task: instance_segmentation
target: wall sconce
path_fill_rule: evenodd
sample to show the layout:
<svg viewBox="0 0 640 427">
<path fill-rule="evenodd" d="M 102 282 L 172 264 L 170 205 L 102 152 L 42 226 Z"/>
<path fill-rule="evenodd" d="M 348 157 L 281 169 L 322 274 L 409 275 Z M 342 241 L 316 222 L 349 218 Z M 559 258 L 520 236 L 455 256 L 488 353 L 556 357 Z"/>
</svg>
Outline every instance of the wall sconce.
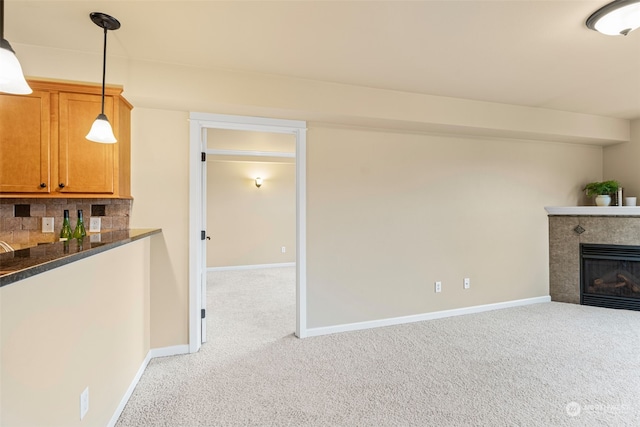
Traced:
<svg viewBox="0 0 640 427">
<path fill-rule="evenodd" d="M 0 68 L 0 91 L 5 93 L 23 95 L 32 93 L 32 89 L 29 86 L 24 77 L 22 69 L 13 49 L 8 41 L 4 37 L 4 0 L 0 0 L 0 64 L 3 64 Z"/>
<path fill-rule="evenodd" d="M 263 182 L 263 179 L 260 177 L 256 177 L 255 179 L 255 183 L 256 187 L 260 188 Z"/>
<path fill-rule="evenodd" d="M 586 26 L 591 29 L 607 35 L 626 35 L 630 32 L 640 27 L 640 0 L 616 0 L 599 9 L 588 18 L 586 22 Z"/>
<path fill-rule="evenodd" d="M 116 30 L 120 28 L 120 22 L 112 16 L 98 12 L 92 12 L 90 15 L 91 20 L 98 26 L 104 29 L 103 67 L 102 80 L 102 86 L 101 113 L 98 115 L 86 137 L 90 141 L 101 143 L 116 143 L 117 141 L 115 137 L 111 126 L 107 117 L 104 113 L 105 83 L 106 65 L 107 30 Z"/>
</svg>

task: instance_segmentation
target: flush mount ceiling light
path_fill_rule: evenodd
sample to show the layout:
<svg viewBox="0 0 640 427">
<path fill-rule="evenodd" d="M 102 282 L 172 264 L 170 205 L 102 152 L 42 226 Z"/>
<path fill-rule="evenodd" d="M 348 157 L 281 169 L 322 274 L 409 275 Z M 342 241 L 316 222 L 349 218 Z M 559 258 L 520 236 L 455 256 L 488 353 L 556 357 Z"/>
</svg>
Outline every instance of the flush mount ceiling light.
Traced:
<svg viewBox="0 0 640 427">
<path fill-rule="evenodd" d="M 586 26 L 589 28 L 607 35 L 626 35 L 630 32 L 640 27 L 640 0 L 616 0 L 599 9 L 590 16 L 586 22 Z"/>
<path fill-rule="evenodd" d="M 105 85 L 106 65 L 107 31 L 120 29 L 120 22 L 115 18 L 109 15 L 99 12 L 92 12 L 90 15 L 91 20 L 98 26 L 104 29 L 103 67 L 102 80 L 102 94 L 101 113 L 98 115 L 86 137 L 90 141 L 102 143 L 116 143 L 117 141 L 107 117 L 104 113 Z"/>
<path fill-rule="evenodd" d="M 23 95 L 32 93 L 32 90 L 27 83 L 24 77 L 22 69 L 13 49 L 9 43 L 4 37 L 4 0 L 0 0 L 0 92 Z"/>
</svg>

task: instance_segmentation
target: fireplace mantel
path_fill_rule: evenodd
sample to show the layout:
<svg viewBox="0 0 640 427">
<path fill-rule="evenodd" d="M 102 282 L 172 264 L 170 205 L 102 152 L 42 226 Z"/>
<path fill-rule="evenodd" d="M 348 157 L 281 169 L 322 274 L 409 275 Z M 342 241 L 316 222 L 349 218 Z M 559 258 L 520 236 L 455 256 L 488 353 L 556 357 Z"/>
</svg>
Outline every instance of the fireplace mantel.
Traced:
<svg viewBox="0 0 640 427">
<path fill-rule="evenodd" d="M 544 207 L 549 216 L 640 216 L 640 206 L 610 206 L 606 207 L 600 206 L 571 206 L 567 207 Z"/>
</svg>

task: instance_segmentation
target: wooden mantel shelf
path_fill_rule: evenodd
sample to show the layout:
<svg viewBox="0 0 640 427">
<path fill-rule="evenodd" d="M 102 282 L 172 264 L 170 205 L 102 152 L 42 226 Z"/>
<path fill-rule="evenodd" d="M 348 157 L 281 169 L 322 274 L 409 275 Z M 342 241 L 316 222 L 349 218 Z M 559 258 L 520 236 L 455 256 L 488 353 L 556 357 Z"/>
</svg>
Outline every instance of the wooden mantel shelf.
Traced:
<svg viewBox="0 0 640 427">
<path fill-rule="evenodd" d="M 562 215 L 569 216 L 640 216 L 640 206 L 610 206 L 606 207 L 600 206 L 571 206 L 567 207 L 544 207 L 549 216 L 558 216 Z"/>
</svg>

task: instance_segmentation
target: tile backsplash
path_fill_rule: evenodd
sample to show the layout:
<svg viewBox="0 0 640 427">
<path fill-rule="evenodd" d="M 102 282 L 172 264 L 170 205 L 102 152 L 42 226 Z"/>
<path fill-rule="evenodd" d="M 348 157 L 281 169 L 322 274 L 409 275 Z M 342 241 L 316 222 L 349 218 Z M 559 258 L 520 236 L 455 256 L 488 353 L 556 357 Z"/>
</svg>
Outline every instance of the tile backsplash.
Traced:
<svg viewBox="0 0 640 427">
<path fill-rule="evenodd" d="M 129 218 L 133 201 L 129 199 L 19 199 L 0 199 L 0 240 L 9 243 L 14 249 L 18 249 L 58 240 L 62 226 L 64 210 L 69 210 L 71 227 L 74 228 L 77 220 L 77 211 L 82 209 L 86 229 L 89 233 L 89 221 L 91 216 L 99 216 L 101 220 L 101 232 L 113 230 L 125 230 L 129 228 Z M 54 233 L 42 233 L 42 217 L 54 217 Z"/>
</svg>

